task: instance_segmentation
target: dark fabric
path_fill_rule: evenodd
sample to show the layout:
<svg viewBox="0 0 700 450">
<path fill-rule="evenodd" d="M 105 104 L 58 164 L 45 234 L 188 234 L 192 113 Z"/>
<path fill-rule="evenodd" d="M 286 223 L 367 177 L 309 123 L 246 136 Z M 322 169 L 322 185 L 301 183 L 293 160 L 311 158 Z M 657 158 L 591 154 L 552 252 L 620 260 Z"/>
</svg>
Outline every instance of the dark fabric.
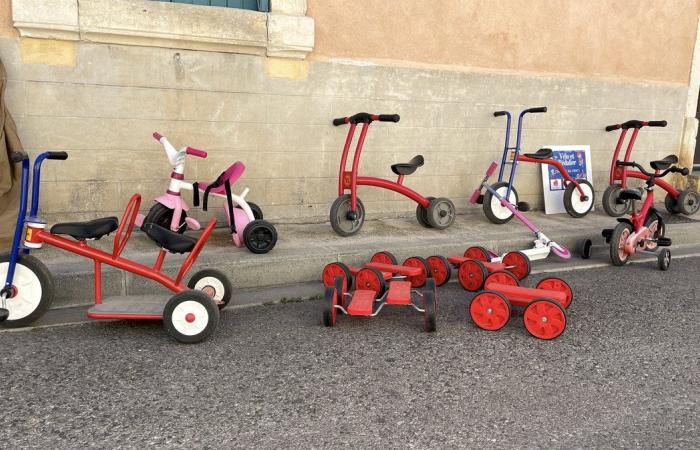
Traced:
<svg viewBox="0 0 700 450">
<path fill-rule="evenodd" d="M 16 219 L 19 200 L 19 180 L 21 173 L 19 166 L 11 163 L 9 159 L 9 152 L 23 150 L 17 131 L 16 125 L 10 113 L 6 108 L 4 96 L 7 79 L 4 66 L 0 60 L 0 189 L 0 252 L 8 249 L 10 244 Z"/>
</svg>

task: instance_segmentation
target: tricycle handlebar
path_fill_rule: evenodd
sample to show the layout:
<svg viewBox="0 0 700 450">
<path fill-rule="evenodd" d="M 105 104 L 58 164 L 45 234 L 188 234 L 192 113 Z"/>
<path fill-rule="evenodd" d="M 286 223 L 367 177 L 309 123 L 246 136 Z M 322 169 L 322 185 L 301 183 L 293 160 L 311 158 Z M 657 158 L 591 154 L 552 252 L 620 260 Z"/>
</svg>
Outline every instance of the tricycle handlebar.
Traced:
<svg viewBox="0 0 700 450">
<path fill-rule="evenodd" d="M 654 127 L 666 127 L 668 122 L 664 120 L 658 121 L 651 121 L 629 120 L 629 121 L 619 124 L 610 125 L 605 127 L 605 132 L 613 131 L 619 129 L 640 129 L 645 126 Z"/>
<path fill-rule="evenodd" d="M 523 111 L 522 110 L 522 114 L 529 113 L 546 113 L 547 111 L 547 107 L 545 106 L 541 107 L 537 107 L 529 108 Z"/>
<path fill-rule="evenodd" d="M 332 123 L 335 126 L 346 124 L 353 124 L 364 123 L 368 124 L 374 121 L 388 122 L 392 122 L 396 123 L 400 121 L 400 116 L 397 114 L 373 114 L 362 112 L 349 117 L 345 117 L 333 119 Z"/>
<path fill-rule="evenodd" d="M 19 151 L 12 151 L 10 154 L 10 158 L 12 162 L 18 163 L 24 160 L 28 160 L 28 156 L 26 152 L 25 152 L 21 150 Z"/>
<path fill-rule="evenodd" d="M 633 161 L 617 161 L 616 163 L 618 166 L 633 167 L 637 168 L 641 173 L 648 177 L 653 178 L 661 178 L 665 176 L 669 173 L 679 173 L 684 176 L 688 175 L 689 171 L 687 168 L 682 168 L 675 166 L 670 167 L 658 174 L 654 173 L 647 172 L 644 167 L 637 163 Z"/>
<path fill-rule="evenodd" d="M 46 159 L 55 160 L 67 160 L 68 156 L 67 152 L 63 151 L 50 151 L 45 153 L 47 153 Z"/>
<path fill-rule="evenodd" d="M 208 155 L 207 152 L 202 150 L 193 148 L 191 147 L 187 147 L 185 152 L 189 155 L 195 156 L 201 158 L 207 158 Z"/>
</svg>

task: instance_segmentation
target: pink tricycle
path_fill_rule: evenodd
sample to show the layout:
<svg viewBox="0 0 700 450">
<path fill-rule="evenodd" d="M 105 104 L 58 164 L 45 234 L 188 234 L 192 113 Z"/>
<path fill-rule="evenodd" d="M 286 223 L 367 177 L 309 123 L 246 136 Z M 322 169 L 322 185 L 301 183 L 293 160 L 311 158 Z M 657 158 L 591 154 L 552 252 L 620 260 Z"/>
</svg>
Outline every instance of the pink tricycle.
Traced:
<svg viewBox="0 0 700 450">
<path fill-rule="evenodd" d="M 225 198 L 224 209 L 234 244 L 238 247 L 246 246 L 251 252 L 259 254 L 266 253 L 273 249 L 277 240 L 277 232 L 272 224 L 264 220 L 262 210 L 255 203 L 247 202 L 245 198 L 249 191 L 248 187 L 239 195 L 233 193 L 231 187 L 241 177 L 245 170 L 244 164 L 239 161 L 235 162 L 212 183 L 198 182 L 191 183 L 184 181 L 185 159 L 187 155 L 206 158 L 208 153 L 188 146 L 178 150 L 163 136 L 156 132 L 152 136 L 162 144 L 173 170 L 170 176 L 170 183 L 166 193 L 158 197 L 146 216 L 139 215 L 136 223 L 140 226 L 149 223 L 153 223 L 177 233 L 184 233 L 187 229 L 196 230 L 201 228 L 198 221 L 188 216 L 189 206 L 181 196 L 182 189 L 193 191 L 193 205 L 199 206 L 199 192 Z M 208 210 L 206 194 L 204 198 L 203 211 Z"/>
</svg>

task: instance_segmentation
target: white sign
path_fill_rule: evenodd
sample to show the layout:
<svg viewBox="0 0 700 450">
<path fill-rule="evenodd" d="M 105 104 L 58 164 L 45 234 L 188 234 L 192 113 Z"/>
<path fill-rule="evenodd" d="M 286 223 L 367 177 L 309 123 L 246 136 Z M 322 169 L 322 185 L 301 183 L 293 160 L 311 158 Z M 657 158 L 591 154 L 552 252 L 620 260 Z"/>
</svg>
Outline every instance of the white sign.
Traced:
<svg viewBox="0 0 700 450">
<path fill-rule="evenodd" d="M 552 149 L 552 156 L 551 158 L 561 163 L 572 179 L 587 179 L 592 185 L 592 165 L 590 149 L 590 145 L 552 145 L 543 147 Z M 545 214 L 566 213 L 563 201 L 563 196 L 566 185 L 564 177 L 554 165 L 541 164 L 545 209 Z"/>
</svg>

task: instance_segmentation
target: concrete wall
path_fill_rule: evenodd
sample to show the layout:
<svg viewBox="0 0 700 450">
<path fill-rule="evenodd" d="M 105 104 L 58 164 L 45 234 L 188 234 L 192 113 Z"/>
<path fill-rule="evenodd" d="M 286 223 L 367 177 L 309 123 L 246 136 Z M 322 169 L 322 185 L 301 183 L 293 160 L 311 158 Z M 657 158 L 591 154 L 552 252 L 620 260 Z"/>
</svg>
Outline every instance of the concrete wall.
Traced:
<svg viewBox="0 0 700 450">
<path fill-rule="evenodd" d="M 542 54 L 531 38 L 531 57 L 522 59 L 522 53 L 501 53 L 501 46 L 486 52 L 436 50 L 429 43 L 419 52 L 403 46 L 405 53 L 377 52 L 388 45 L 366 47 L 376 53 L 353 53 L 361 39 L 353 40 L 353 52 L 344 51 L 350 47 L 342 27 L 335 30 L 343 47 L 334 42 L 329 30 L 358 23 L 355 9 L 344 9 L 332 19 L 324 2 L 312 0 L 308 7 L 318 29 L 317 49 L 310 62 L 283 63 L 258 56 L 82 42 L 67 43 L 0 37 L 0 55 L 8 71 L 7 103 L 16 119 L 24 145 L 33 155 L 46 149 L 70 151 L 68 162 L 46 162 L 42 196 L 43 212 L 50 220 L 77 219 L 120 213 L 133 192 L 141 192 L 146 202 L 166 189 L 169 170 L 161 147 L 149 135 L 159 130 L 178 145 L 190 145 L 210 151 L 208 160 L 189 159 L 188 179 L 211 180 L 235 160 L 243 160 L 248 168 L 241 185 L 251 186 L 250 199 L 261 204 L 269 217 L 279 221 L 326 221 L 330 204 L 336 196 L 337 170 L 346 128 L 330 126 L 330 119 L 363 111 L 401 114 L 400 124 L 373 124 L 363 154 L 362 171 L 369 175 L 393 177 L 388 166 L 422 152 L 427 163 L 405 183 L 428 195 L 452 197 L 460 211 L 475 211 L 465 200 L 489 162 L 501 154 L 504 122 L 491 116 L 493 110 L 548 105 L 550 113 L 528 117 L 523 144 L 530 151 L 547 144 L 590 144 L 593 151 L 595 184 L 602 192 L 616 136 L 602 131 L 605 125 L 634 118 L 669 120 L 666 129 L 645 130 L 636 148 L 639 161 L 677 152 L 687 94 L 688 42 L 675 35 L 685 22 L 666 31 L 673 46 L 661 60 L 637 65 L 626 62 L 603 69 L 595 64 L 610 58 L 609 50 L 595 54 L 589 66 L 579 61 L 574 67 L 607 77 L 535 74 L 526 71 L 566 72 L 570 65 Z M 394 193 L 367 188 L 360 193 L 370 217 L 412 214 L 416 206 Z M 364 58 L 414 59 L 419 62 L 434 49 L 437 63 L 471 65 L 476 63 L 459 59 L 463 55 L 503 64 L 490 70 L 469 70 L 464 67 L 425 67 L 413 62 L 368 63 Z M 541 186 L 538 167 L 522 164 L 517 186 L 522 198 L 539 205 Z M 451 33 L 466 22 L 491 31 L 496 17 L 485 18 L 486 2 L 469 2 L 474 11 L 453 23 Z M 435 22 L 420 23 L 413 32 L 429 26 L 441 40 L 450 35 Z M 580 5 L 572 11 L 562 5 L 570 24 L 584 13 Z M 625 76 L 666 82 L 623 81 Z M 625 23 L 620 29 L 632 35 L 633 24 Z M 650 22 L 633 11 L 632 15 L 645 26 Z M 478 36 L 473 26 L 466 27 L 471 40 Z M 697 15 L 697 1 L 685 12 Z M 596 34 L 578 34 L 581 42 Z M 559 43 L 550 53 L 565 52 Z M 574 61 L 571 55 L 561 55 L 562 60 Z M 595 20 L 587 19 L 584 24 L 594 26 Z M 299 79 L 275 78 L 281 74 Z M 609 79 L 616 70 L 619 80 Z M 428 20 L 412 14 L 412 20 Z M 338 56 L 351 61 L 332 60 Z M 662 18 L 666 9 L 657 9 Z M 390 26 L 395 33 L 402 27 Z"/>
</svg>

